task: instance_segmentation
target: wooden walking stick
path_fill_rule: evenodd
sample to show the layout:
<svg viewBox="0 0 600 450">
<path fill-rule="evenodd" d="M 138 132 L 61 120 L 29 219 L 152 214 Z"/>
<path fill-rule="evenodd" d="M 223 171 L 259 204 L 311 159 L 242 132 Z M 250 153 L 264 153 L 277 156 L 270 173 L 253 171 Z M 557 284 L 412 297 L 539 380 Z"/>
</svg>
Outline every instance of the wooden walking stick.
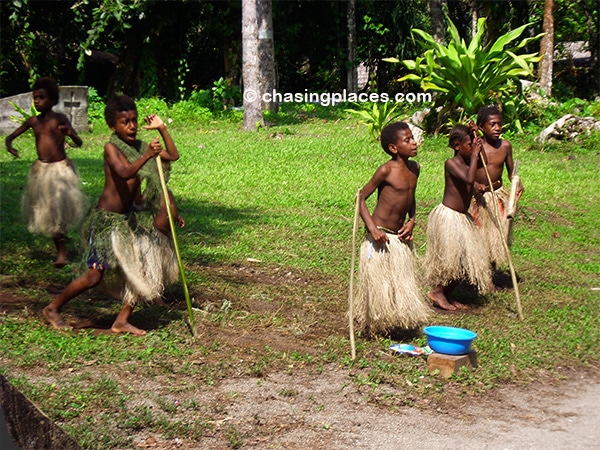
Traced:
<svg viewBox="0 0 600 450">
<path fill-rule="evenodd" d="M 170 227 L 175 251 L 178 262 L 179 269 L 188 311 L 189 319 L 189 325 L 194 339 L 197 339 L 197 334 L 191 301 L 182 260 L 179 249 L 175 228 L 174 217 L 173 219 L 169 194 L 164 175 L 161 157 L 159 154 L 156 158 L 157 166 L 165 203 L 167 210 Z"/>
<path fill-rule="evenodd" d="M 511 189 L 507 209 L 507 218 L 512 221 L 516 213 L 517 202 L 519 198 L 517 195 L 517 189 L 520 182 L 520 178 L 518 172 L 519 160 L 515 160 L 512 173 L 511 180 Z"/>
<path fill-rule="evenodd" d="M 350 275 L 349 296 L 348 300 L 349 308 L 349 328 L 351 348 L 351 356 L 352 360 L 355 360 L 356 356 L 354 334 L 354 326 L 353 319 L 354 321 L 353 301 L 354 281 L 356 246 L 356 237 L 358 228 L 361 193 L 361 189 L 359 189 L 356 194 L 355 208 L 353 228 L 352 243 L 351 265 L 350 270 Z"/>
<path fill-rule="evenodd" d="M 509 222 L 508 229 L 508 236 L 510 236 L 512 231 L 513 224 L 513 220 L 516 213 L 517 205 L 518 201 L 520 197 L 517 193 L 517 189 L 520 183 L 520 178 L 518 174 L 518 170 L 519 160 L 515 160 L 511 180 L 511 189 L 507 206 L 506 211 L 507 218 Z"/>
<path fill-rule="evenodd" d="M 518 314 L 521 321 L 525 320 L 524 319 L 520 298 L 518 284 L 514 267 L 512 261 L 510 250 L 508 246 L 507 240 L 504 235 L 501 222 L 498 205 L 498 200 L 493 188 L 493 184 L 484 158 L 482 154 L 479 155 L 482 162 L 490 188 L 492 196 L 494 222 L 502 237 L 502 241 L 506 254 L 509 265 L 510 271 L 516 299 Z M 511 186 L 511 192 L 513 187 Z"/>
</svg>

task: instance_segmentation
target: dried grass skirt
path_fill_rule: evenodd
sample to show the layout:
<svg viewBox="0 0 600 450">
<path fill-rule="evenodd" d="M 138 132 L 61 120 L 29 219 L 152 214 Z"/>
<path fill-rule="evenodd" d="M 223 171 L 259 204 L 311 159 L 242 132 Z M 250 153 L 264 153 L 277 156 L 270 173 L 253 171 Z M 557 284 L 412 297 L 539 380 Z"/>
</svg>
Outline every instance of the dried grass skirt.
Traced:
<svg viewBox="0 0 600 450">
<path fill-rule="evenodd" d="M 429 214 L 427 230 L 427 250 L 424 261 L 427 282 L 432 287 L 440 285 L 447 285 L 453 281 L 467 281 L 476 287 L 480 293 L 488 293 L 492 287 L 492 273 L 485 243 L 482 234 L 469 214 L 460 213 L 439 203 Z"/>
<path fill-rule="evenodd" d="M 507 256 L 503 241 L 504 239 L 510 247 L 511 242 L 510 227 L 510 220 L 507 218 L 506 209 L 509 199 L 509 191 L 503 185 L 493 192 L 497 200 L 495 203 L 491 192 L 474 196 L 470 206 L 469 211 L 473 217 L 477 226 L 481 230 L 486 243 L 490 260 L 499 264 L 503 264 L 507 263 Z M 497 225 L 496 217 L 500 217 L 500 230 Z"/>
<path fill-rule="evenodd" d="M 398 327 L 408 329 L 417 327 L 425 322 L 429 316 L 430 310 L 417 277 L 417 270 L 412 241 L 399 240 L 397 234 L 388 234 L 389 242 L 383 247 L 378 245 L 368 233 L 360 247 L 360 256 L 359 273 L 360 283 L 356 298 L 354 310 L 354 318 L 365 331 L 376 333 Z"/>
<path fill-rule="evenodd" d="M 120 286 L 120 294 L 124 303 L 134 306 L 141 300 L 149 303 L 161 298 L 166 286 L 177 281 L 179 277 L 178 264 L 172 240 L 154 228 L 151 221 L 152 217 L 148 212 L 137 212 L 126 215 L 116 214 L 101 210 L 96 210 L 88 224 L 88 235 L 87 266 L 92 268 L 96 264 L 100 264 L 106 269 L 115 269 L 111 272 L 121 276 L 121 283 L 109 275 L 105 283 L 105 288 L 113 289 L 117 282 Z"/>
<path fill-rule="evenodd" d="M 30 168 L 26 190 L 22 199 L 22 206 L 28 225 L 28 230 L 32 233 L 42 234 L 51 237 L 57 237 L 65 234 L 68 230 L 72 230 L 79 226 L 88 209 L 89 203 L 87 198 L 81 190 L 79 174 L 74 164 L 68 158 L 59 162 L 47 163 L 37 160 Z"/>
</svg>

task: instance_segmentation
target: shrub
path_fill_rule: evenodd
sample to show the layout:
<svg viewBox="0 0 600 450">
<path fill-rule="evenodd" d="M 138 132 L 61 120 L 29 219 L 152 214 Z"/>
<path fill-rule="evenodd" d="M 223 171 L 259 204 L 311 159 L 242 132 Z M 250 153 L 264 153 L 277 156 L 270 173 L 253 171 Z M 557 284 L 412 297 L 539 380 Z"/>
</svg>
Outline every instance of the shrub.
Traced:
<svg viewBox="0 0 600 450">
<path fill-rule="evenodd" d="M 518 52 L 531 42 L 540 38 L 542 34 L 521 40 L 518 44 L 510 46 L 530 24 L 524 25 L 501 36 L 495 41 L 484 46 L 482 41 L 485 33 L 486 18 L 479 19 L 476 33 L 468 46 L 459 35 L 456 27 L 448 17 L 449 26 L 448 30 L 450 38 L 447 46 L 440 44 L 427 32 L 417 29 L 412 29 L 412 34 L 417 36 L 419 44 L 425 49 L 424 55 L 414 60 L 399 60 L 395 58 L 386 58 L 388 62 L 401 62 L 412 72 L 397 81 L 408 80 L 418 84 L 425 91 L 432 91 L 437 93 L 432 114 L 438 113 L 435 119 L 436 131 L 449 122 L 456 120 L 461 121 L 466 117 L 473 117 L 482 106 L 495 103 L 502 108 L 506 124 L 512 123 L 518 131 L 522 131 L 519 119 L 519 110 L 523 105 L 519 103 L 523 95 L 519 78 L 533 75 L 533 63 L 540 61 L 538 53 L 517 55 Z"/>
</svg>

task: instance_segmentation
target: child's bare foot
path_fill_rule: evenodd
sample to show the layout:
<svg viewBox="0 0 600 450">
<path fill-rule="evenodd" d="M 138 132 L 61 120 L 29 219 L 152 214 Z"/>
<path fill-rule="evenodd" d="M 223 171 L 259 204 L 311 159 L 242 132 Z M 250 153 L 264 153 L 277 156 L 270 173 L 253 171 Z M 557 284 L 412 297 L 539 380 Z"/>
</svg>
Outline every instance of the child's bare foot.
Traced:
<svg viewBox="0 0 600 450">
<path fill-rule="evenodd" d="M 154 305 L 162 307 L 166 307 L 166 303 L 161 299 L 163 298 L 158 297 L 154 299 L 153 302 Z"/>
<path fill-rule="evenodd" d="M 451 304 L 455 306 L 457 308 L 455 309 L 460 309 L 464 310 L 466 309 L 470 309 L 470 306 L 467 305 L 459 302 L 455 300 L 451 300 Z"/>
<path fill-rule="evenodd" d="M 68 264 L 67 249 L 67 243 L 69 239 L 65 236 L 60 235 L 54 238 L 55 243 L 57 251 L 57 257 L 54 263 L 53 263 L 55 267 L 59 268 L 63 267 Z"/>
<path fill-rule="evenodd" d="M 47 321 L 56 329 L 62 331 L 69 331 L 73 328 L 67 324 L 59 313 L 53 308 L 49 306 L 43 309 L 43 314 Z"/>
<path fill-rule="evenodd" d="M 430 291 L 428 294 L 429 299 L 436 305 L 440 308 L 444 310 L 451 311 L 456 311 L 457 307 L 450 303 L 443 294 L 435 291 Z"/>
<path fill-rule="evenodd" d="M 55 261 L 54 260 L 53 265 L 57 268 L 61 268 L 69 264 L 69 261 L 66 256 L 60 255 L 59 255 Z"/>
<path fill-rule="evenodd" d="M 136 336 L 143 336 L 147 334 L 147 332 L 136 327 L 127 322 L 120 324 L 115 322 L 111 327 L 111 331 L 115 333 L 129 333 Z"/>
</svg>

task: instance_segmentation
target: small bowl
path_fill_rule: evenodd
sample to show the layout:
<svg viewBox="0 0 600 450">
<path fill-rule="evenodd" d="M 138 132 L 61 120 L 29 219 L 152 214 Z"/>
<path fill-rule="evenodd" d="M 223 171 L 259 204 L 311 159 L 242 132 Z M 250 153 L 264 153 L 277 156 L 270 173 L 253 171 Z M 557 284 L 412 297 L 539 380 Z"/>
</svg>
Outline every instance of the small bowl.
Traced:
<svg viewBox="0 0 600 450">
<path fill-rule="evenodd" d="M 427 338 L 428 345 L 433 351 L 444 354 L 453 355 L 463 355 L 469 352 L 471 345 L 477 334 L 469 330 L 460 328 L 444 326 L 426 326 L 423 331 Z"/>
</svg>

